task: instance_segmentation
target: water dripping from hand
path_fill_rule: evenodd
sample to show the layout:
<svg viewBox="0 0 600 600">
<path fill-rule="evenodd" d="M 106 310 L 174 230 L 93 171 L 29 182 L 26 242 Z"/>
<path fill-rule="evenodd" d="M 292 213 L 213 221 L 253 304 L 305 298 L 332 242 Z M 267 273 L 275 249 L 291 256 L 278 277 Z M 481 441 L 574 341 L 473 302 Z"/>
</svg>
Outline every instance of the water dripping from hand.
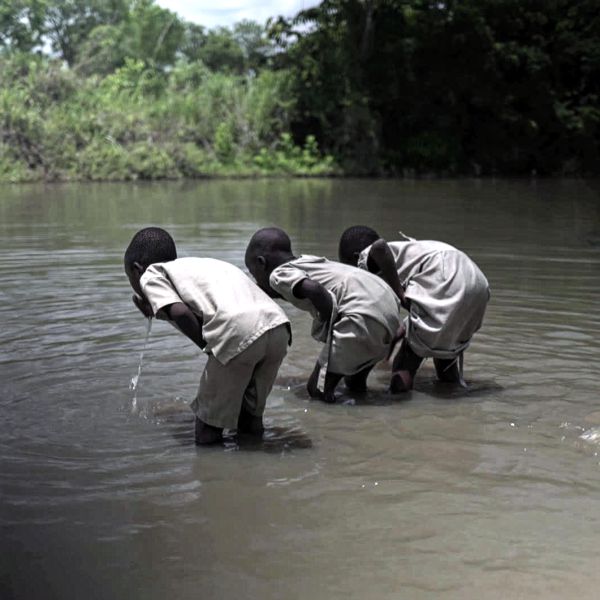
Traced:
<svg viewBox="0 0 600 600">
<path fill-rule="evenodd" d="M 140 355 L 137 372 L 130 380 L 129 388 L 133 393 L 131 410 L 132 414 L 139 414 L 139 408 L 137 398 L 137 393 L 139 384 L 139 380 L 141 375 L 144 355 L 149 338 L 152 326 L 152 318 L 148 316 L 145 338 L 143 346 Z"/>
</svg>

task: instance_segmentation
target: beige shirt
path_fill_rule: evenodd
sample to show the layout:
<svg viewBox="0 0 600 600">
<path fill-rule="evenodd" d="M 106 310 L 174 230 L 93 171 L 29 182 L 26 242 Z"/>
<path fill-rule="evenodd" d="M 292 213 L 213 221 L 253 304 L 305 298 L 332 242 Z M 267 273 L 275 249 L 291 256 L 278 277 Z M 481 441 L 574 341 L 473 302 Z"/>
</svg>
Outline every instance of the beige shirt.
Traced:
<svg viewBox="0 0 600 600">
<path fill-rule="evenodd" d="M 334 305 L 334 314 L 339 317 L 350 314 L 371 318 L 383 325 L 393 336 L 399 323 L 399 301 L 389 286 L 378 277 L 372 274 L 341 263 L 310 255 L 303 255 L 274 269 L 270 277 L 270 286 L 285 299 L 299 308 L 311 312 L 313 319 L 313 337 L 320 341 L 326 341 L 327 334 L 318 318 L 318 314 L 309 300 L 297 298 L 293 292 L 294 285 L 307 278 L 322 284 L 331 294 Z"/>
<path fill-rule="evenodd" d="M 473 334 L 480 328 L 490 295 L 488 281 L 476 264 L 463 252 L 444 242 L 408 238 L 407 241 L 387 242 L 394 257 L 397 271 L 405 292 L 405 296 L 410 302 L 410 315 L 407 321 L 407 337 L 412 349 L 419 355 L 425 357 L 452 358 L 467 348 Z M 358 263 L 359 268 L 366 269 L 371 245 L 360 253 Z"/>
<path fill-rule="evenodd" d="M 141 278 L 141 288 L 150 303 L 155 314 L 163 307 L 178 302 L 184 302 L 202 321 L 202 334 L 206 342 L 205 352 L 213 354 L 223 365 L 245 349 L 267 331 L 289 321 L 282 309 L 238 268 L 226 262 L 210 258 L 187 258 L 150 265 Z"/>
</svg>

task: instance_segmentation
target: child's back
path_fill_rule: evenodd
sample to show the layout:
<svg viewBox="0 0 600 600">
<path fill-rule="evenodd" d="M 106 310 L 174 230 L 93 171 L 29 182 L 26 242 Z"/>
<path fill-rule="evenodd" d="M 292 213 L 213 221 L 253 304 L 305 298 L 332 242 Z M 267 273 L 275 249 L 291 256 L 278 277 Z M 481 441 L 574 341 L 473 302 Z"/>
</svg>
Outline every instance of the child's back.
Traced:
<svg viewBox="0 0 600 600">
<path fill-rule="evenodd" d="M 313 280 L 324 286 L 335 298 L 335 310 L 337 315 L 355 315 L 370 318 L 384 326 L 393 337 L 399 325 L 399 303 L 387 284 L 375 275 L 326 258 L 309 255 L 303 255 L 281 265 L 274 270 L 270 277 L 271 287 L 287 300 L 302 309 L 311 311 L 314 317 L 314 308 L 309 301 L 297 298 L 293 292 L 294 285 L 306 278 Z"/>
<path fill-rule="evenodd" d="M 185 302 L 195 314 L 202 318 L 202 331 L 206 344 L 205 351 L 213 354 L 222 364 L 226 363 L 269 329 L 288 322 L 285 312 L 243 273 L 240 269 L 229 263 L 217 259 L 186 257 L 163 263 L 152 264 L 141 278 L 142 288 L 156 312 L 163 306 L 172 302 Z"/>
<path fill-rule="evenodd" d="M 465 253 L 446 243 L 430 240 L 410 240 L 387 242 L 392 254 L 400 282 L 404 290 L 405 305 L 409 307 L 410 317 L 407 322 L 407 338 L 411 347 L 419 356 L 452 359 L 466 349 L 474 333 L 480 328 L 489 297 L 489 285 L 487 279 L 475 263 Z M 369 270 L 370 245 L 359 254 L 358 267 Z"/>
</svg>

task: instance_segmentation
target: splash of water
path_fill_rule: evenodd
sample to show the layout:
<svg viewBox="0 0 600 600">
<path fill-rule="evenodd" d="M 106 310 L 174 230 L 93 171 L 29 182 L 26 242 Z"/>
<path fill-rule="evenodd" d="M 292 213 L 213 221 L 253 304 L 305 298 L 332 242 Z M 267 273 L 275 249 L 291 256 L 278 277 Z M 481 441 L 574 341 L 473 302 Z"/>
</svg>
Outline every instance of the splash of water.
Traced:
<svg viewBox="0 0 600 600">
<path fill-rule="evenodd" d="M 140 355 L 137 373 L 130 379 L 129 389 L 133 392 L 131 412 L 136 415 L 139 411 L 137 399 L 137 392 L 139 381 L 141 375 L 143 363 L 143 358 L 149 338 L 152 326 L 152 318 L 147 318 L 147 325 L 144 343 Z"/>
<path fill-rule="evenodd" d="M 593 427 L 583 432 L 579 437 L 584 440 L 588 442 L 596 444 L 600 444 L 600 427 Z"/>
</svg>

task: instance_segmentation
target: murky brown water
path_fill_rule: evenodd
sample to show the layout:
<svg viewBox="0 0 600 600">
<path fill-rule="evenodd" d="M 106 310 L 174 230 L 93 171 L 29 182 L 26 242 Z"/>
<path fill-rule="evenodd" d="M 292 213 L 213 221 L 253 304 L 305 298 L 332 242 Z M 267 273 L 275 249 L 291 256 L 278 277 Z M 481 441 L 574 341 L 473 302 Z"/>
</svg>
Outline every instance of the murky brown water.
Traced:
<svg viewBox="0 0 600 600">
<path fill-rule="evenodd" d="M 0 192 L 0 551 L 0 597 L 4 599 L 284 599 L 539 598 L 594 597 L 600 588 L 600 370 L 600 201 L 592 185 L 581 182 L 475 181 L 329 181 L 325 180 L 1 187 Z M 274 223 L 289 230 L 298 252 L 335 256 L 338 235 L 348 224 L 368 223 L 392 240 L 399 228 L 411 236 L 445 240 L 471 253 L 487 275 L 494 292 L 485 324 L 464 360 L 470 391 L 454 394 L 435 385 L 431 364 L 422 369 L 414 392 L 402 403 L 385 397 L 386 371 L 375 372 L 367 400 L 330 406 L 308 401 L 302 387 L 319 349 L 310 338 L 307 317 L 285 304 L 293 321 L 295 340 L 267 406 L 267 434 L 264 442 L 196 450 L 186 404 L 194 395 L 203 359 L 192 345 L 162 322 L 154 325 L 137 396 L 143 415 L 131 416 L 130 378 L 135 374 L 146 325 L 132 305 L 122 266 L 122 251 L 137 228 L 151 224 L 165 226 L 175 237 L 181 255 L 209 255 L 242 265 L 245 244 L 256 228 Z"/>
</svg>

